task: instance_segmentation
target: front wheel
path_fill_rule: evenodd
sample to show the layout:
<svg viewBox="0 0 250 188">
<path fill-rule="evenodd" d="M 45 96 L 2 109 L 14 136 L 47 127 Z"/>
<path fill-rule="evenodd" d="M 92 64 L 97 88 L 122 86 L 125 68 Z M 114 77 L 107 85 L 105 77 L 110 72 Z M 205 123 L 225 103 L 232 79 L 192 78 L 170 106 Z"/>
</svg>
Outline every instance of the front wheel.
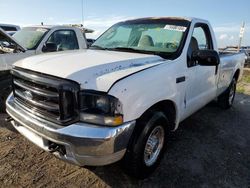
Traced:
<svg viewBox="0 0 250 188">
<path fill-rule="evenodd" d="M 229 109 L 233 104 L 236 92 L 236 86 L 237 82 L 235 78 L 234 77 L 230 85 L 227 90 L 218 97 L 218 104 L 224 109 Z"/>
<path fill-rule="evenodd" d="M 162 157 L 166 142 L 167 134 L 167 128 L 168 122 L 166 116 L 161 112 L 155 112 L 143 119 L 138 122 L 136 131 L 133 135 L 132 141 L 131 141 L 124 158 L 122 162 L 123 162 L 123 166 L 128 174 L 138 178 L 142 179 L 150 175 L 156 168 L 160 162 Z"/>
<path fill-rule="evenodd" d="M 0 113 L 4 113 L 6 108 L 6 107 L 5 103 L 7 98 L 11 91 L 11 87 L 10 87 L 6 89 L 4 89 L 1 91 L 0 92 Z"/>
</svg>

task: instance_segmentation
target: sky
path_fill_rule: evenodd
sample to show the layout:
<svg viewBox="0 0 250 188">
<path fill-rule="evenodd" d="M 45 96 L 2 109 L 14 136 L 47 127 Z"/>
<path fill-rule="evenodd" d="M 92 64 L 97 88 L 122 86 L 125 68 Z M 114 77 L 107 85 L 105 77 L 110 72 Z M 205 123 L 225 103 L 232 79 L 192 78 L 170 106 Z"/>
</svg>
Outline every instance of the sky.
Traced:
<svg viewBox="0 0 250 188">
<path fill-rule="evenodd" d="M 5 0 L 0 0 L 0 11 L 1 9 L 0 23 L 4 23 L 17 24 L 21 26 L 37 25 L 42 22 L 45 24 L 68 24 L 83 23 L 85 27 L 96 30 L 93 34 L 87 36 L 90 38 L 96 38 L 103 32 L 112 25 L 120 21 L 141 17 L 158 16 L 179 16 L 203 18 L 209 20 L 212 25 L 215 32 L 219 47 L 223 47 L 229 45 L 238 45 L 240 28 L 243 21 L 246 23 L 245 32 L 242 45 L 250 45 L 250 0 L 206 0 L 159 0 L 155 1 L 151 0 L 85 0 L 30 0 L 13 0 L 9 1 Z"/>
</svg>

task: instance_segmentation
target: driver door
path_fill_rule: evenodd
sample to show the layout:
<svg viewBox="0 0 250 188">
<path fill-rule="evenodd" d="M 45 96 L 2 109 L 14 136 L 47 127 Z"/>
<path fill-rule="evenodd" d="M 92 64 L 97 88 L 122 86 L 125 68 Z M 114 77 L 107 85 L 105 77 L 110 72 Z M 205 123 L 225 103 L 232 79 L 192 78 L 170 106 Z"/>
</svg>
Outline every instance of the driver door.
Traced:
<svg viewBox="0 0 250 188">
<path fill-rule="evenodd" d="M 213 45 L 209 28 L 206 24 L 196 24 L 194 28 L 193 34 L 190 43 L 188 52 L 187 63 L 187 73 L 188 77 L 187 81 L 186 98 L 185 102 L 186 104 L 186 117 L 199 109 L 208 103 L 216 97 L 216 92 L 217 88 L 216 81 L 217 76 L 216 73 L 216 66 L 201 66 L 196 62 L 192 60 L 191 56 L 193 51 L 198 50 L 213 50 Z"/>
</svg>

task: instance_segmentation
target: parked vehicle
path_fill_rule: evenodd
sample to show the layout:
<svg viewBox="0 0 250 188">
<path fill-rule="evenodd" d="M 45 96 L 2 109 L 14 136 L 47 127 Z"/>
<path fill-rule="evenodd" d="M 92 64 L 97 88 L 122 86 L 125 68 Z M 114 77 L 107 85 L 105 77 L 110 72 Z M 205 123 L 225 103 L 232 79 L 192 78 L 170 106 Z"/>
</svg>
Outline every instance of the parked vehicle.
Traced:
<svg viewBox="0 0 250 188">
<path fill-rule="evenodd" d="M 85 35 L 82 30 L 76 27 L 64 26 L 47 26 L 43 25 L 41 26 L 37 26 L 25 27 L 21 30 L 17 31 L 12 37 L 7 34 L 2 30 L 0 29 L 0 77 L 0 87 L 2 88 L 0 92 L 0 113 L 6 108 L 4 104 L 10 89 L 11 81 L 9 71 L 13 63 L 23 58 L 35 55 L 50 52 L 61 51 L 82 49 L 86 49 L 87 47 Z"/>
<path fill-rule="evenodd" d="M 248 53 L 248 51 L 244 49 L 242 49 L 239 51 L 245 54 L 245 65 L 250 65 L 250 53 Z"/>
<path fill-rule="evenodd" d="M 66 26 L 48 26 L 43 25 L 37 26 L 25 27 L 21 30 L 17 32 L 11 37 L 7 35 L 1 31 L 0 34 L 7 44 L 6 47 L 7 47 L 9 42 L 10 49 L 9 51 L 14 53 L 5 54 L 4 56 L 0 56 L 0 64 L 4 63 L 7 67 L 11 67 L 14 62 L 22 58 L 47 52 L 51 52 L 68 50 L 85 49 L 86 47 L 86 41 L 85 36 L 79 28 Z M 13 51 L 16 45 L 20 47 L 23 53 Z M 7 52 L 0 49 L 3 54 Z"/>
<path fill-rule="evenodd" d="M 250 56 L 250 46 L 244 46 L 240 48 L 245 50 L 246 50 L 246 51 Z"/>
<path fill-rule="evenodd" d="M 238 51 L 245 54 L 245 66 L 246 66 L 250 65 L 250 50 L 246 47 L 241 47 L 239 51 L 238 48 L 239 47 L 227 47 L 223 49 L 222 48 L 222 52 L 238 53 Z"/>
<path fill-rule="evenodd" d="M 245 46 L 241 48 L 242 52 L 243 50 L 246 55 L 246 59 L 245 66 L 246 67 L 250 68 L 250 47 L 249 46 Z"/>
<path fill-rule="evenodd" d="M 10 35 L 13 35 L 16 31 L 20 30 L 20 26 L 15 25 L 11 24 L 1 24 L 0 22 L 0 28 L 4 30 L 4 31 Z"/>
<path fill-rule="evenodd" d="M 245 65 L 250 67 L 250 47 L 248 46 L 242 46 L 244 47 L 240 47 L 242 48 L 240 49 L 242 53 L 243 51 L 246 55 L 246 60 Z"/>
<path fill-rule="evenodd" d="M 14 87 L 13 92 L 7 99 L 7 111 L 10 116 L 8 119 L 16 129 L 28 139 L 43 149 L 52 153 L 64 160 L 81 166 L 86 165 L 94 166 L 105 165 L 121 160 L 126 172 L 141 179 L 148 176 L 158 165 L 169 140 L 168 134 L 178 128 L 179 123 L 211 101 L 218 98 L 218 103 L 225 109 L 230 108 L 234 101 L 236 85 L 241 76 L 244 62 L 244 53 L 231 53 L 219 54 L 214 33 L 208 21 L 194 18 L 167 18 L 145 18 L 125 21 L 114 25 L 98 38 L 89 50 L 65 53 L 55 53 L 27 58 L 16 63 L 12 71 Z"/>
</svg>

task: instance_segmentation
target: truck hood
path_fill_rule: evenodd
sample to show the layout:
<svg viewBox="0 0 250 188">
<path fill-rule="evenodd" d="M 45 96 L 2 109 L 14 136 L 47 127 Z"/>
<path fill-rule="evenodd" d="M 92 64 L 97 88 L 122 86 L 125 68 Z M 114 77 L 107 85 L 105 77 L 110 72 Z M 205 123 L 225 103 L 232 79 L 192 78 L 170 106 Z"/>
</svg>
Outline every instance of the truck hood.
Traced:
<svg viewBox="0 0 250 188">
<path fill-rule="evenodd" d="M 14 64 L 14 66 L 47 74 L 76 81 L 80 84 L 82 89 L 90 89 L 107 92 L 110 88 L 116 81 L 142 70 L 155 66 L 159 64 L 163 63 L 164 59 L 158 56 L 145 54 L 122 52 L 113 51 L 95 50 L 80 50 L 76 51 L 71 51 L 60 53 L 52 53 L 44 55 L 40 55 L 31 57 L 21 60 Z"/>
<path fill-rule="evenodd" d="M 17 45 L 20 50 L 24 52 L 25 50 L 26 52 L 26 48 L 24 47 L 19 43 L 11 36 L 4 31 L 4 30 L 0 28 L 0 43 L 2 40 L 6 40 L 12 43 Z M 6 53 L 8 53 L 8 51 L 3 49 L 2 50 L 0 49 L 2 51 Z"/>
</svg>

